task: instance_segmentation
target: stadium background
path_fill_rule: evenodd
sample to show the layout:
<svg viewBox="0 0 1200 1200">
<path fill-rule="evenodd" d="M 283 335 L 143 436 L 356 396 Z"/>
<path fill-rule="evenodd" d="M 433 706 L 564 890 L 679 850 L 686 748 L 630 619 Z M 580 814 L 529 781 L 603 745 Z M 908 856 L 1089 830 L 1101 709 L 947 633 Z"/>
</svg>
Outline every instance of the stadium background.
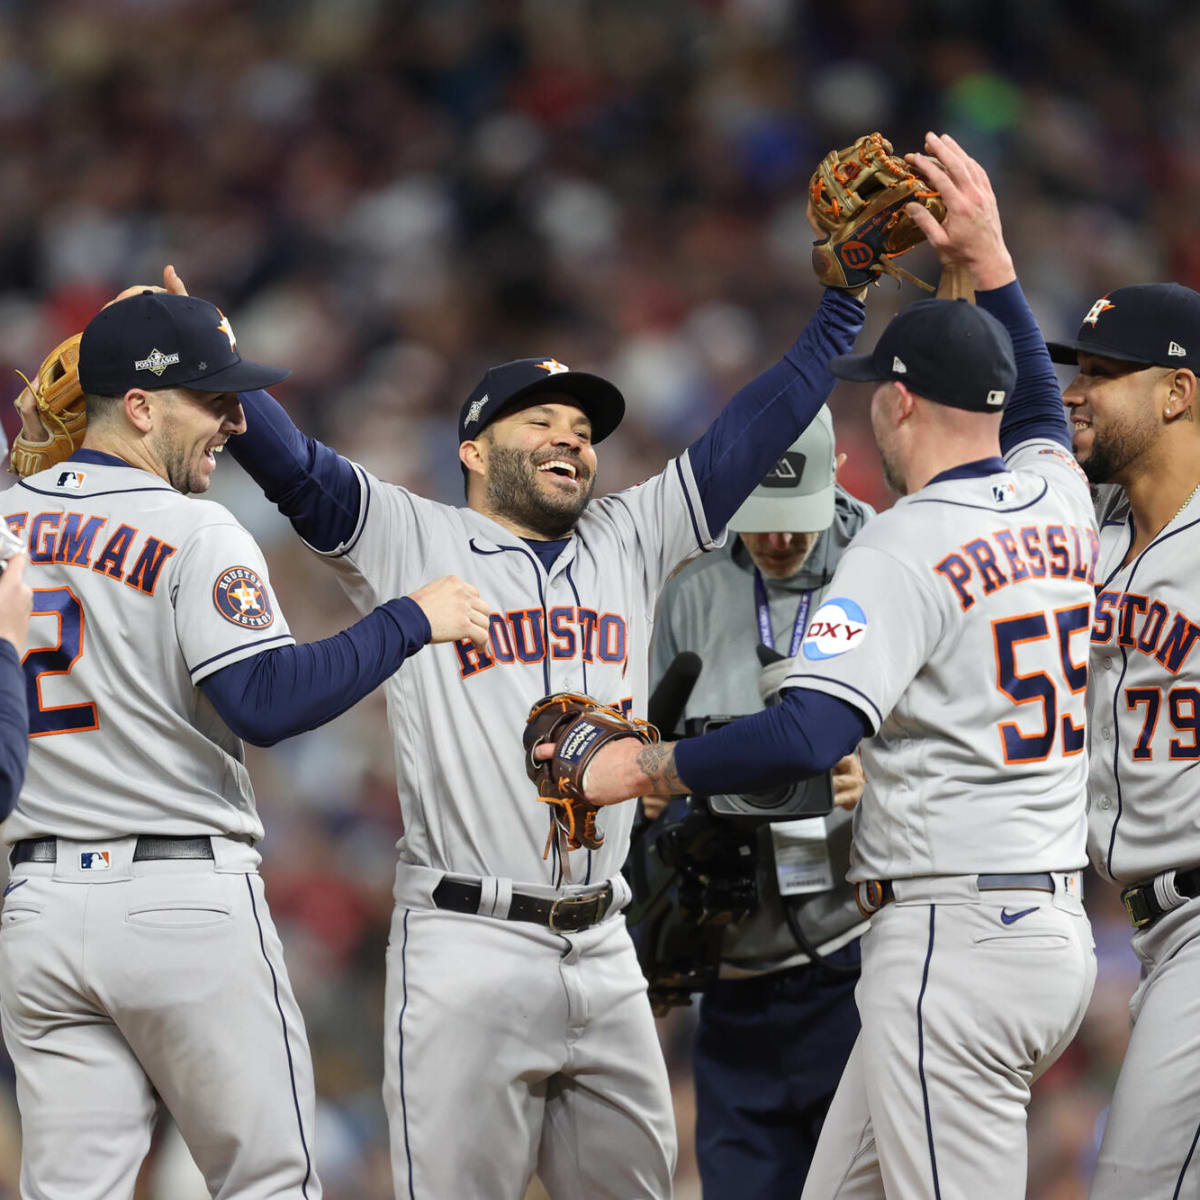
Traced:
<svg viewBox="0 0 1200 1200">
<path fill-rule="evenodd" d="M 0 378 L 32 366 L 125 284 L 156 281 L 171 260 L 192 290 L 224 307 L 248 356 L 294 369 L 278 392 L 302 425 L 383 477 L 452 503 L 460 498 L 454 427 L 460 402 L 489 363 L 541 353 L 612 377 L 630 400 L 627 422 L 602 448 L 600 488 L 617 489 L 651 474 L 701 430 L 732 390 L 778 357 L 815 304 L 803 186 L 822 153 L 876 127 L 904 151 L 928 128 L 950 131 L 991 170 L 1018 269 L 1045 331 L 1066 335 L 1098 294 L 1123 283 L 1169 278 L 1200 287 L 1200 76 L 1189 70 L 1200 19 L 1190 5 L 1159 0 L 844 0 L 836 6 L 789 0 L 423 0 L 0 0 Z M 382 699 L 375 696 L 326 729 L 248 756 L 267 829 L 264 872 L 314 1053 L 320 1097 L 318 1157 L 329 1200 L 390 1197 L 381 1079 L 381 1012 L 393 849 L 401 829 Z M 1101 965 L 1093 1005 L 1076 1044 L 1037 1087 L 1030 1114 L 1030 1196 L 1042 1200 L 1082 1198 L 1127 1029 L 1125 1004 L 1138 972 L 1116 895 L 1092 879 L 1089 896 Z M 214 490 L 262 540 L 281 601 L 299 639 L 325 637 L 354 617 L 333 580 L 225 457 Z M 847 486 L 879 507 L 888 504 L 867 424 L 866 390 L 843 385 L 832 399 Z M 691 1151 L 690 1010 L 659 1023 L 673 1077 L 680 1135 L 679 1200 L 700 1195 Z M 202 1195 L 169 1133 L 145 1173 L 138 1200 L 185 1200 Z M 15 1196 L 18 1143 L 11 1065 L 0 1057 L 0 1197 Z M 887 284 L 872 294 L 865 345 L 915 292 Z M 936 266 L 927 249 L 905 261 L 930 275 Z"/>
</svg>

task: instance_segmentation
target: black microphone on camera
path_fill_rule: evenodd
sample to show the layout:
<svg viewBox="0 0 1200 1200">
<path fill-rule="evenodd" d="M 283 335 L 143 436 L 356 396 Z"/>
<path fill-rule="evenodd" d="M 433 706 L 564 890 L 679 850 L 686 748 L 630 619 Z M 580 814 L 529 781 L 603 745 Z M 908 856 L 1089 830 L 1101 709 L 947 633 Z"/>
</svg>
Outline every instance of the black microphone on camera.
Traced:
<svg viewBox="0 0 1200 1200">
<path fill-rule="evenodd" d="M 676 656 L 664 673 L 649 700 L 647 710 L 648 720 L 660 730 L 664 737 L 668 737 L 680 721 L 702 669 L 702 661 L 699 655 L 691 651 L 683 651 Z"/>
</svg>

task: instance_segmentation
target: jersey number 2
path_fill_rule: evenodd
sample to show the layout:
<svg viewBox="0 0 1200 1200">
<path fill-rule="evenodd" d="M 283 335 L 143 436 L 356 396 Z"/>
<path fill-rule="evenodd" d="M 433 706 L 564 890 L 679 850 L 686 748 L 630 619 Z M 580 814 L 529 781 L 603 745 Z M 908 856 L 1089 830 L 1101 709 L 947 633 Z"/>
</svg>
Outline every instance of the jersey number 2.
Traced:
<svg viewBox="0 0 1200 1200">
<path fill-rule="evenodd" d="M 57 645 L 30 649 L 22 660 L 26 678 L 30 737 L 98 729 L 97 709 L 92 702 L 53 707 L 45 706 L 41 696 L 41 681 L 43 676 L 68 674 L 82 653 L 84 644 L 84 613 L 78 599 L 68 587 L 33 590 L 33 613 L 57 616 L 59 633 Z"/>
<path fill-rule="evenodd" d="M 1017 666 L 1017 650 L 1022 644 L 1041 642 L 1055 636 L 1058 644 L 1057 666 L 1061 666 L 1061 676 L 1069 693 L 1080 697 L 1080 710 L 1087 682 L 1087 659 L 1081 664 L 1073 661 L 1070 650 L 1071 635 L 1090 629 L 1091 617 L 1090 605 L 1084 604 L 1047 613 L 1037 612 L 993 622 L 998 688 L 1016 704 L 1041 703 L 1043 728 L 1037 733 L 1022 733 L 1016 722 L 1001 722 L 999 726 L 1006 763 L 1030 763 L 1046 760 L 1061 729 L 1063 755 L 1073 755 L 1082 751 L 1085 739 L 1085 723 L 1082 710 L 1078 724 L 1066 710 L 1060 714 L 1059 687 L 1054 678 L 1044 670 L 1021 674 Z"/>
</svg>

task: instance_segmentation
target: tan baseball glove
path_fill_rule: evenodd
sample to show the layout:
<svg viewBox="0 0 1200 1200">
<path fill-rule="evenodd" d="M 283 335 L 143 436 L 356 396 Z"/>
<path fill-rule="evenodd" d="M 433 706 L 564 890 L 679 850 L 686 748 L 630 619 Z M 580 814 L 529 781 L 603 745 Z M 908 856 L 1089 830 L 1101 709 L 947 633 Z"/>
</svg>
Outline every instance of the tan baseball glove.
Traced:
<svg viewBox="0 0 1200 1200">
<path fill-rule="evenodd" d="M 618 739 L 633 737 L 649 745 L 659 740 L 659 731 L 646 721 L 626 717 L 619 709 L 601 704 L 589 696 L 572 693 L 558 693 L 540 699 L 530 711 L 523 737 L 527 775 L 538 786 L 538 799 L 551 805 L 551 827 L 544 854 L 548 855 L 556 832 L 564 832 L 568 849 L 597 849 L 604 843 L 604 835 L 596 828 L 596 816 L 601 809 L 586 799 L 581 781 L 592 758 L 603 745 Z M 534 760 L 534 749 L 546 743 L 554 744 L 555 754 L 546 760 Z"/>
<path fill-rule="evenodd" d="M 827 237 L 813 244 L 812 261 L 819 280 L 827 286 L 854 291 L 878 280 L 883 273 L 908 280 L 932 292 L 933 288 L 892 261 L 924 240 L 924 235 L 903 209 L 910 201 L 923 205 L 941 222 L 945 217 L 945 205 L 936 190 L 912 171 L 902 158 L 893 155 L 891 144 L 877 132 L 860 138 L 851 146 L 828 153 L 810 179 L 811 218 Z"/>
<path fill-rule="evenodd" d="M 12 445 L 10 458 L 12 471 L 24 477 L 45 469 L 69 457 L 83 441 L 87 426 L 87 416 L 78 374 L 80 334 L 76 334 L 59 345 L 44 359 L 32 382 L 21 374 L 32 402 L 32 412 L 23 392 L 15 404 L 22 416 L 23 427 Z M 31 426 L 39 419 L 46 435 L 43 440 L 30 435 Z"/>
</svg>

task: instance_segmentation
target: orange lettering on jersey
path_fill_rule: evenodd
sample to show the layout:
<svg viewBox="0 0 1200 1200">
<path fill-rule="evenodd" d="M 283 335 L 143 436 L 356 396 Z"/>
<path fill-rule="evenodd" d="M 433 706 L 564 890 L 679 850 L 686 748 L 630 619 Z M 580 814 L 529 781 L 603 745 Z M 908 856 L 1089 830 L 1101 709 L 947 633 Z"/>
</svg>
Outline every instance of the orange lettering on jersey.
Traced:
<svg viewBox="0 0 1200 1200">
<path fill-rule="evenodd" d="M 20 538 L 24 530 L 28 517 L 28 512 L 23 513 L 16 513 L 8 515 L 5 520 L 14 536 Z"/>
<path fill-rule="evenodd" d="M 29 559 L 30 563 L 45 563 L 53 561 L 55 536 L 64 513 L 60 512 L 42 512 L 34 517 L 30 525 L 30 533 L 29 544 L 30 548 Z"/>
<path fill-rule="evenodd" d="M 496 661 L 509 663 L 514 661 L 515 657 L 509 626 L 504 617 L 498 614 L 491 614 L 489 618 L 489 635 L 492 654 Z"/>
<path fill-rule="evenodd" d="M 54 554 L 54 562 L 85 567 L 90 566 L 90 558 L 94 542 L 107 519 L 99 516 L 86 517 L 81 513 L 72 512 L 67 514 Z"/>
<path fill-rule="evenodd" d="M 476 647 L 470 639 L 465 638 L 453 643 L 460 665 L 460 677 L 467 678 L 495 666 L 495 661 L 487 652 Z"/>
<path fill-rule="evenodd" d="M 543 610 L 538 608 L 511 611 L 505 614 L 512 633 L 512 643 L 518 660 L 523 663 L 534 663 L 542 661 L 545 656 L 545 643 L 543 629 Z"/>
<path fill-rule="evenodd" d="M 178 549 L 152 536 L 147 539 L 142 551 L 125 581 L 127 585 L 149 595 L 153 595 L 163 564 Z M 270 619 L 263 624 L 271 624 Z"/>
<path fill-rule="evenodd" d="M 578 620 L 580 631 L 582 661 L 586 663 L 594 662 L 594 640 L 598 622 L 598 614 L 593 610 L 581 608 L 578 611 Z"/>
<path fill-rule="evenodd" d="M 1165 603 L 1140 594 L 1105 591 L 1097 596 L 1091 639 L 1092 645 L 1101 645 L 1113 642 L 1152 657 L 1172 675 L 1178 674 L 1200 637 L 1200 627 L 1180 612 L 1173 615 Z"/>
<path fill-rule="evenodd" d="M 122 524 L 112 535 L 92 569 L 119 580 L 124 572 L 124 562 L 138 530 L 126 524 Z"/>
<path fill-rule="evenodd" d="M 984 594 L 990 594 L 1008 583 L 1009 579 L 997 566 L 995 554 L 990 545 L 985 539 L 979 538 L 971 541 L 963 546 L 964 551 L 970 555 L 982 580 Z"/>
<path fill-rule="evenodd" d="M 934 565 L 933 569 L 947 579 L 956 592 L 961 610 L 966 611 L 975 603 L 975 599 L 967 589 L 965 585 L 971 577 L 971 568 L 960 554 L 952 553 Z"/>
<path fill-rule="evenodd" d="M 617 663 L 624 661 L 626 654 L 626 626 L 624 621 L 618 614 L 606 613 L 599 617 L 597 645 L 598 655 L 602 662 Z"/>
</svg>

